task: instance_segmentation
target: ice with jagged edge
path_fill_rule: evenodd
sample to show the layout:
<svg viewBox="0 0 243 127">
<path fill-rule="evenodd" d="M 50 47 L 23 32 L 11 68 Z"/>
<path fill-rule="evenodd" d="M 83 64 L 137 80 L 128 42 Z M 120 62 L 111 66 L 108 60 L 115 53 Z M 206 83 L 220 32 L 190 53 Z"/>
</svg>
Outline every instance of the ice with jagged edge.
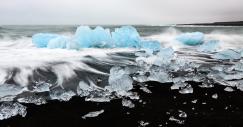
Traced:
<svg viewBox="0 0 243 127">
<path fill-rule="evenodd" d="M 68 37 L 61 35 L 49 33 L 40 33 L 33 35 L 32 40 L 36 47 L 41 48 L 48 48 L 53 49 L 57 48 L 66 49 L 71 49 L 92 48 L 138 48 L 154 50 L 159 50 L 160 48 L 160 42 L 153 40 L 146 40 L 142 39 L 137 31 L 134 27 L 130 26 L 122 26 L 121 28 L 117 28 L 113 31 L 111 33 L 110 29 L 106 29 L 102 27 L 98 26 L 97 27 L 93 29 L 88 26 L 81 26 L 79 27 L 78 27 L 74 36 L 72 37 Z"/>
<path fill-rule="evenodd" d="M 27 113 L 26 109 L 27 108 L 19 103 L 7 102 L 5 102 L 1 104 L 0 107 L 0 120 L 7 119 L 13 116 L 19 115 L 23 117 L 25 117 Z"/>
</svg>

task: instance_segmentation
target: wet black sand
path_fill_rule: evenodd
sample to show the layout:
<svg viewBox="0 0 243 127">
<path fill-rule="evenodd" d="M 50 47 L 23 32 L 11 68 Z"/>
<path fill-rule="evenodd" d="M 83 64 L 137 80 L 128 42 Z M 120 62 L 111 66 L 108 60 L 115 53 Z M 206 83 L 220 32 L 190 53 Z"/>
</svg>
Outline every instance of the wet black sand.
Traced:
<svg viewBox="0 0 243 127">
<path fill-rule="evenodd" d="M 141 121 L 150 123 L 146 126 L 156 127 L 161 126 L 166 127 L 177 127 L 181 126 L 190 127 L 243 127 L 243 92 L 238 91 L 230 92 L 224 91 L 225 86 L 220 86 L 218 85 L 212 88 L 198 88 L 198 84 L 192 83 L 194 90 L 193 94 L 188 94 L 184 95 L 178 93 L 178 90 L 170 90 L 171 84 L 161 84 L 154 82 L 149 82 L 149 89 L 153 92 L 150 94 L 144 92 L 137 88 L 134 91 L 138 92 L 143 102 L 133 101 L 136 106 L 132 109 L 122 106 L 121 99 L 114 100 L 109 103 L 103 103 L 85 102 L 84 98 L 74 97 L 71 101 L 67 102 L 50 101 L 48 104 L 38 106 L 31 104 L 23 104 L 27 106 L 27 114 L 25 118 L 19 116 L 11 118 L 7 120 L 0 121 L 0 126 L 3 127 L 78 127 L 135 127 L 140 126 Z M 104 109 L 104 113 L 97 117 L 93 118 L 82 119 L 82 116 L 92 111 L 96 111 Z M 179 124 L 175 121 L 170 121 L 169 119 L 172 115 L 185 123 L 183 124 Z M 178 118 L 179 109 L 187 114 L 187 118 Z M 211 96 L 216 93 L 218 94 L 218 98 L 214 100 Z M 196 104 L 191 102 L 197 100 Z"/>
</svg>

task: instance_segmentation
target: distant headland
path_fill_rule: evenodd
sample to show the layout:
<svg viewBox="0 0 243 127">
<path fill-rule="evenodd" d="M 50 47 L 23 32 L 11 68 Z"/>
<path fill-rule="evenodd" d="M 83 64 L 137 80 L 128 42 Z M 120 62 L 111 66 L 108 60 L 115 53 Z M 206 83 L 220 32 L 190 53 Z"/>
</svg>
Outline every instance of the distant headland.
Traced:
<svg viewBox="0 0 243 127">
<path fill-rule="evenodd" d="M 233 21 L 231 22 L 220 22 L 206 23 L 200 23 L 186 24 L 179 24 L 182 25 L 207 25 L 212 26 L 210 25 L 215 26 L 243 26 L 243 21 Z"/>
</svg>

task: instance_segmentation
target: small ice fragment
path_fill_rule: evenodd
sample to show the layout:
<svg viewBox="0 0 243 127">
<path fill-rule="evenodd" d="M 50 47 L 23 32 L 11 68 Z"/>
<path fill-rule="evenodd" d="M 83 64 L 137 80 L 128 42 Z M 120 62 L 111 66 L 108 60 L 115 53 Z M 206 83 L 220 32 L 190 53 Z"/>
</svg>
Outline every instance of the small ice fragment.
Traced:
<svg viewBox="0 0 243 127">
<path fill-rule="evenodd" d="M 180 35 L 176 37 L 176 41 L 177 40 L 183 43 L 183 44 L 193 46 L 198 45 L 203 43 L 204 39 L 204 34 L 200 32 L 194 32 L 190 33 L 185 33 Z"/>
<path fill-rule="evenodd" d="M 214 87 L 213 82 L 210 80 L 204 80 L 202 84 L 200 85 L 199 86 L 199 87 L 204 88 L 210 88 Z"/>
<path fill-rule="evenodd" d="M 33 85 L 33 92 L 46 92 L 50 91 L 50 87 L 53 85 L 48 83 L 43 82 L 39 82 L 41 83 L 37 83 L 34 87 Z"/>
<path fill-rule="evenodd" d="M 158 65 L 165 64 L 169 64 L 174 57 L 174 50 L 171 48 L 164 48 L 160 50 L 157 54 L 158 58 L 158 62 L 161 62 L 161 64 L 156 64 Z"/>
<path fill-rule="evenodd" d="M 196 102 L 197 104 L 197 100 L 196 99 L 192 101 L 191 102 L 195 104 Z"/>
<path fill-rule="evenodd" d="M 179 124 L 184 124 L 184 120 L 181 120 L 177 119 L 173 116 L 172 116 L 168 119 L 171 121 L 173 121 Z"/>
<path fill-rule="evenodd" d="M 234 90 L 234 89 L 230 87 L 226 87 L 224 90 L 228 92 L 233 92 Z"/>
<path fill-rule="evenodd" d="M 201 52 L 210 52 L 208 53 L 213 52 L 217 51 L 218 47 L 219 49 L 219 41 L 217 40 L 212 40 L 208 41 L 198 47 L 197 50 Z"/>
<path fill-rule="evenodd" d="M 140 88 L 140 89 L 147 93 L 152 93 L 147 87 L 143 86 L 141 87 Z"/>
<path fill-rule="evenodd" d="M 236 86 L 237 88 L 238 89 L 241 91 L 243 91 L 243 84 L 239 84 Z"/>
<path fill-rule="evenodd" d="M 226 49 L 228 50 L 221 51 L 213 55 L 212 58 L 223 60 L 229 60 L 240 59 L 241 57 L 240 53 L 238 53 L 238 52 L 231 49 Z"/>
<path fill-rule="evenodd" d="M 89 113 L 81 117 L 84 119 L 94 117 L 96 117 L 105 112 L 103 111 L 105 110 L 101 110 L 99 111 L 89 112 Z"/>
<path fill-rule="evenodd" d="M 35 46 L 39 48 L 43 48 L 47 47 L 48 44 L 51 39 L 57 38 L 61 36 L 61 35 L 56 34 L 44 33 L 39 33 L 32 36 L 32 41 L 35 45 Z"/>
<path fill-rule="evenodd" d="M 110 71 L 109 82 L 109 86 L 106 86 L 106 90 L 107 89 L 111 91 L 122 92 L 131 90 L 133 87 L 133 81 L 131 77 L 129 76 L 129 72 L 128 72 L 124 69 L 121 67 L 112 67 Z"/>
<path fill-rule="evenodd" d="M 122 99 L 122 104 L 124 107 L 133 108 L 135 107 L 135 104 L 132 103 L 132 101 L 126 99 Z"/>
<path fill-rule="evenodd" d="M 181 111 L 179 111 L 179 117 L 184 118 L 188 117 L 187 116 L 187 114 L 185 112 Z"/>
<path fill-rule="evenodd" d="M 139 123 L 141 127 L 145 127 L 149 125 L 149 122 L 139 121 Z"/>
<path fill-rule="evenodd" d="M 66 91 L 62 89 L 59 89 L 51 91 L 50 96 L 52 100 L 67 101 L 69 101 L 72 97 L 76 95 L 73 91 Z"/>
<path fill-rule="evenodd" d="M 179 93 L 184 94 L 188 94 L 193 93 L 193 87 L 192 89 L 191 85 L 187 85 L 186 87 L 182 88 L 179 92 Z"/>
<path fill-rule="evenodd" d="M 85 98 L 85 101 L 98 102 L 110 102 L 112 98 L 104 96 L 97 97 L 91 96 L 89 96 Z"/>
<path fill-rule="evenodd" d="M 20 116 L 25 117 L 27 113 L 26 108 L 26 107 L 18 103 L 9 102 L 5 102 L 1 104 L 0 107 L 0 120 L 7 119 L 9 118 L 17 115 L 22 115 Z"/>
<path fill-rule="evenodd" d="M 47 103 L 45 99 L 41 97 L 33 96 L 27 96 L 29 97 L 18 98 L 17 101 L 21 103 L 30 103 L 38 105 L 46 104 Z"/>
<path fill-rule="evenodd" d="M 213 99 L 217 99 L 218 98 L 218 94 L 213 94 L 212 97 Z"/>
<path fill-rule="evenodd" d="M 173 82 L 175 83 L 171 86 L 171 90 L 177 90 L 175 89 L 180 90 L 178 89 L 183 88 L 187 86 L 188 85 L 190 85 L 188 83 L 179 81 L 177 82 Z"/>
</svg>

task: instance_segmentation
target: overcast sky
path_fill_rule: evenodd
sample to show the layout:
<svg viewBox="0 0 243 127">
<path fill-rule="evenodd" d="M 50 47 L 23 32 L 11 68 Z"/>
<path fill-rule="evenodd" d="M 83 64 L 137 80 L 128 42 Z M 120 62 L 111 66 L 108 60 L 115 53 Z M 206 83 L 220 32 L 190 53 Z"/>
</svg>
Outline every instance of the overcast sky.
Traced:
<svg viewBox="0 0 243 127">
<path fill-rule="evenodd" d="M 26 24 L 24 25 L 33 24 L 140 24 L 161 25 L 165 24 L 188 23 L 210 22 L 221 21 L 232 21 L 243 20 L 243 0 L 0 0 L 0 24 Z"/>
</svg>

